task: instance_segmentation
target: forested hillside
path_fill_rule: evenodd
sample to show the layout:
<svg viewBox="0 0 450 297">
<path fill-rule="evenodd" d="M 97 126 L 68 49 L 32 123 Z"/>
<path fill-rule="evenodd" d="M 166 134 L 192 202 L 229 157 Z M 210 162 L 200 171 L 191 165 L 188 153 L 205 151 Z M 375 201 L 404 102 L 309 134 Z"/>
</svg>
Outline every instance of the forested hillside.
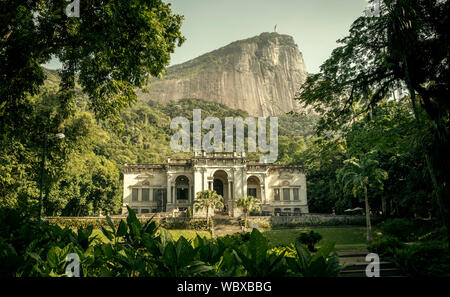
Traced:
<svg viewBox="0 0 450 297">
<path fill-rule="evenodd" d="M 29 116 L 36 130 L 29 132 L 33 143 L 17 139 L 15 147 L 4 147 L 0 148 L 1 160 L 2 205 L 21 207 L 36 205 L 39 196 L 40 164 L 44 137 L 36 131 L 46 131 L 50 135 L 60 131 L 66 135 L 63 140 L 49 139 L 48 145 L 44 184 L 44 208 L 47 215 L 91 215 L 101 213 L 118 213 L 122 202 L 122 167 L 124 163 L 165 163 L 168 157 L 190 157 L 193 153 L 173 153 L 170 146 L 170 138 L 176 131 L 170 129 L 171 118 L 182 116 L 192 120 L 193 109 L 201 109 L 203 119 L 209 116 L 215 116 L 222 120 L 226 117 L 248 117 L 247 113 L 241 110 L 233 110 L 224 105 L 199 99 L 188 99 L 162 104 L 151 101 L 147 103 L 139 102 L 122 112 L 119 122 L 100 121 L 96 120 L 94 114 L 89 111 L 87 100 L 79 92 L 71 116 L 61 122 L 59 103 L 55 94 L 59 79 L 55 71 L 46 71 L 47 80 L 42 92 L 33 98 L 34 106 Z M 279 135 L 281 147 L 279 162 L 284 163 L 289 159 L 289 154 L 296 142 L 314 133 L 313 127 L 316 120 L 314 116 L 284 115 L 279 118 Z M 257 158 L 258 154 L 250 153 L 249 158 Z"/>
<path fill-rule="evenodd" d="M 2 204 L 19 207 L 36 205 L 39 193 L 40 165 L 42 150 L 42 138 L 36 131 L 63 132 L 66 136 L 64 140 L 49 139 L 44 184 L 44 208 L 47 215 L 92 215 L 101 213 L 118 213 L 122 202 L 122 167 L 124 163 L 165 163 L 168 157 L 190 157 L 193 153 L 172 153 L 170 145 L 170 138 L 176 131 L 170 129 L 171 119 L 180 115 L 192 120 L 193 109 L 202 109 L 202 117 L 215 116 L 222 120 L 226 117 L 248 117 L 246 112 L 229 108 L 224 105 L 199 99 L 188 99 L 162 104 L 151 101 L 147 103 L 139 102 L 121 113 L 121 121 L 112 124 L 107 121 L 98 121 L 87 108 L 86 100 L 79 95 L 73 115 L 59 123 L 58 102 L 52 91 L 57 84 L 57 76 L 49 71 L 46 86 L 40 95 L 34 97 L 35 106 L 29 119 L 36 122 L 35 131 L 30 131 L 30 135 L 35 142 L 17 141 L 15 147 L 1 147 Z M 287 114 L 279 117 L 279 152 L 277 164 L 303 164 L 307 171 L 308 201 L 311 212 L 326 213 L 342 213 L 345 209 L 363 205 L 363 200 L 354 198 L 352 193 L 345 192 L 335 175 L 347 159 L 358 158 L 375 150 L 376 158 L 389 177 L 384 183 L 384 192 L 380 187 L 369 189 L 370 201 L 373 211 L 391 215 L 424 216 L 435 215 L 435 210 L 431 201 L 431 189 L 423 159 L 423 151 L 428 142 L 429 127 L 417 125 L 407 102 L 386 101 L 372 112 L 371 119 L 364 117 L 354 123 L 338 137 L 317 137 L 314 132 L 318 117 L 314 115 Z M 258 154 L 249 153 L 248 157 L 257 161 Z M 416 140 L 418 134 L 423 140 L 419 144 Z"/>
</svg>

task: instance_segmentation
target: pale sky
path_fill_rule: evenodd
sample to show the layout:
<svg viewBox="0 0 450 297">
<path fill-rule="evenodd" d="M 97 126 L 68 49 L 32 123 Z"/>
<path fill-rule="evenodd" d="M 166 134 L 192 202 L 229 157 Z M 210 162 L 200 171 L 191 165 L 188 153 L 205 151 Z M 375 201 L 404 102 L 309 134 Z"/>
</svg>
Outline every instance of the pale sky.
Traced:
<svg viewBox="0 0 450 297">
<path fill-rule="evenodd" d="M 292 35 L 303 55 L 308 72 L 314 73 L 319 71 L 319 67 L 330 55 L 333 49 L 339 45 L 335 41 L 346 36 L 352 22 L 364 14 L 364 10 L 367 5 L 367 0 L 213 0 L 165 0 L 172 4 L 173 12 L 183 14 L 185 18 L 181 30 L 187 41 L 172 54 L 171 65 L 178 64 L 189 60 L 238 40 L 258 35 L 264 32 L 273 32 L 275 24 L 278 33 Z M 56 60 L 44 66 L 54 69 L 58 67 Z"/>
</svg>

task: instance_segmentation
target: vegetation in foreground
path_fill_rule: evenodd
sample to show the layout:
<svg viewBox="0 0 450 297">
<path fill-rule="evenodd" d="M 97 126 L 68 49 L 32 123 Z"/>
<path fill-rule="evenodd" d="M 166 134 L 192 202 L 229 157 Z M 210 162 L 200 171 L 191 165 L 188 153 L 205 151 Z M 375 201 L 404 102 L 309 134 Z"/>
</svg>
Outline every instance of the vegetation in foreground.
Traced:
<svg viewBox="0 0 450 297">
<path fill-rule="evenodd" d="M 11 210 L 1 210 L 0 243 L 1 276 L 38 276 L 51 277 L 66 276 L 72 272 L 67 269 L 73 265 L 65 260 L 72 252 L 79 256 L 80 264 L 80 276 L 123 276 L 127 277 L 140 276 L 169 276 L 173 277 L 192 276 L 238 276 L 261 277 L 286 276 L 333 277 L 339 275 L 339 260 L 335 252 L 333 244 L 327 244 L 312 255 L 307 248 L 298 242 L 291 249 L 283 248 L 271 248 L 266 238 L 255 229 L 250 233 L 221 237 L 214 239 L 197 236 L 191 241 L 182 236 L 175 240 L 168 231 L 159 227 L 151 219 L 142 225 L 132 210 L 128 208 L 129 214 L 126 220 L 121 220 L 117 228 L 108 217 L 108 227 L 101 226 L 102 233 L 109 241 L 100 240 L 93 235 L 93 226 L 81 227 L 75 232 L 69 228 L 62 228 Z"/>
</svg>

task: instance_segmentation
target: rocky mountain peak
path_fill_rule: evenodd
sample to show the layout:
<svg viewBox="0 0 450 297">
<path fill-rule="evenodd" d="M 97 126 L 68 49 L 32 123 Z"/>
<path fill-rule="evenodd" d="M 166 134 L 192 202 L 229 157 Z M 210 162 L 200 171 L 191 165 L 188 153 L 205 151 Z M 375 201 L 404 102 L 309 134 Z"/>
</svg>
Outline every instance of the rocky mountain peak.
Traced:
<svg viewBox="0 0 450 297">
<path fill-rule="evenodd" d="M 228 45 L 181 64 L 168 67 L 164 78 L 152 79 L 149 93 L 138 92 L 139 98 L 143 100 L 153 100 L 163 103 L 170 101 L 175 101 L 185 98 L 197 98 L 221 103 L 235 109 L 245 110 L 252 116 L 264 116 L 277 115 L 294 110 L 299 110 L 293 98 L 295 92 L 306 79 L 307 74 L 302 55 L 291 36 L 274 33 L 263 33 L 257 36 L 233 42 Z"/>
</svg>

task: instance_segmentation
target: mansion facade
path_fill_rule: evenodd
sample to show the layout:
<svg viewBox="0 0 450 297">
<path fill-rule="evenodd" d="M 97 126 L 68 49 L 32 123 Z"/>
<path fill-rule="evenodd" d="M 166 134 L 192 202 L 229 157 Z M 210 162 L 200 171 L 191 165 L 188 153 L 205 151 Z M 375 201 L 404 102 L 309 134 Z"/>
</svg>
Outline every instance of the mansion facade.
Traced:
<svg viewBox="0 0 450 297">
<path fill-rule="evenodd" d="M 123 214 L 127 205 L 138 214 L 143 214 L 161 212 L 181 211 L 186 210 L 190 207 L 195 217 L 205 216 L 204 212 L 196 212 L 193 206 L 196 193 L 203 190 L 214 190 L 224 198 L 224 210 L 229 216 L 237 217 L 241 215 L 241 210 L 237 208 L 233 200 L 245 196 L 253 196 L 260 200 L 261 211 L 266 215 L 279 215 L 279 213 L 289 213 L 293 214 L 308 213 L 305 172 L 302 166 L 278 165 L 263 163 L 249 162 L 245 157 L 245 153 L 213 153 L 197 152 L 192 159 L 168 159 L 167 164 L 124 164 Z"/>
</svg>

